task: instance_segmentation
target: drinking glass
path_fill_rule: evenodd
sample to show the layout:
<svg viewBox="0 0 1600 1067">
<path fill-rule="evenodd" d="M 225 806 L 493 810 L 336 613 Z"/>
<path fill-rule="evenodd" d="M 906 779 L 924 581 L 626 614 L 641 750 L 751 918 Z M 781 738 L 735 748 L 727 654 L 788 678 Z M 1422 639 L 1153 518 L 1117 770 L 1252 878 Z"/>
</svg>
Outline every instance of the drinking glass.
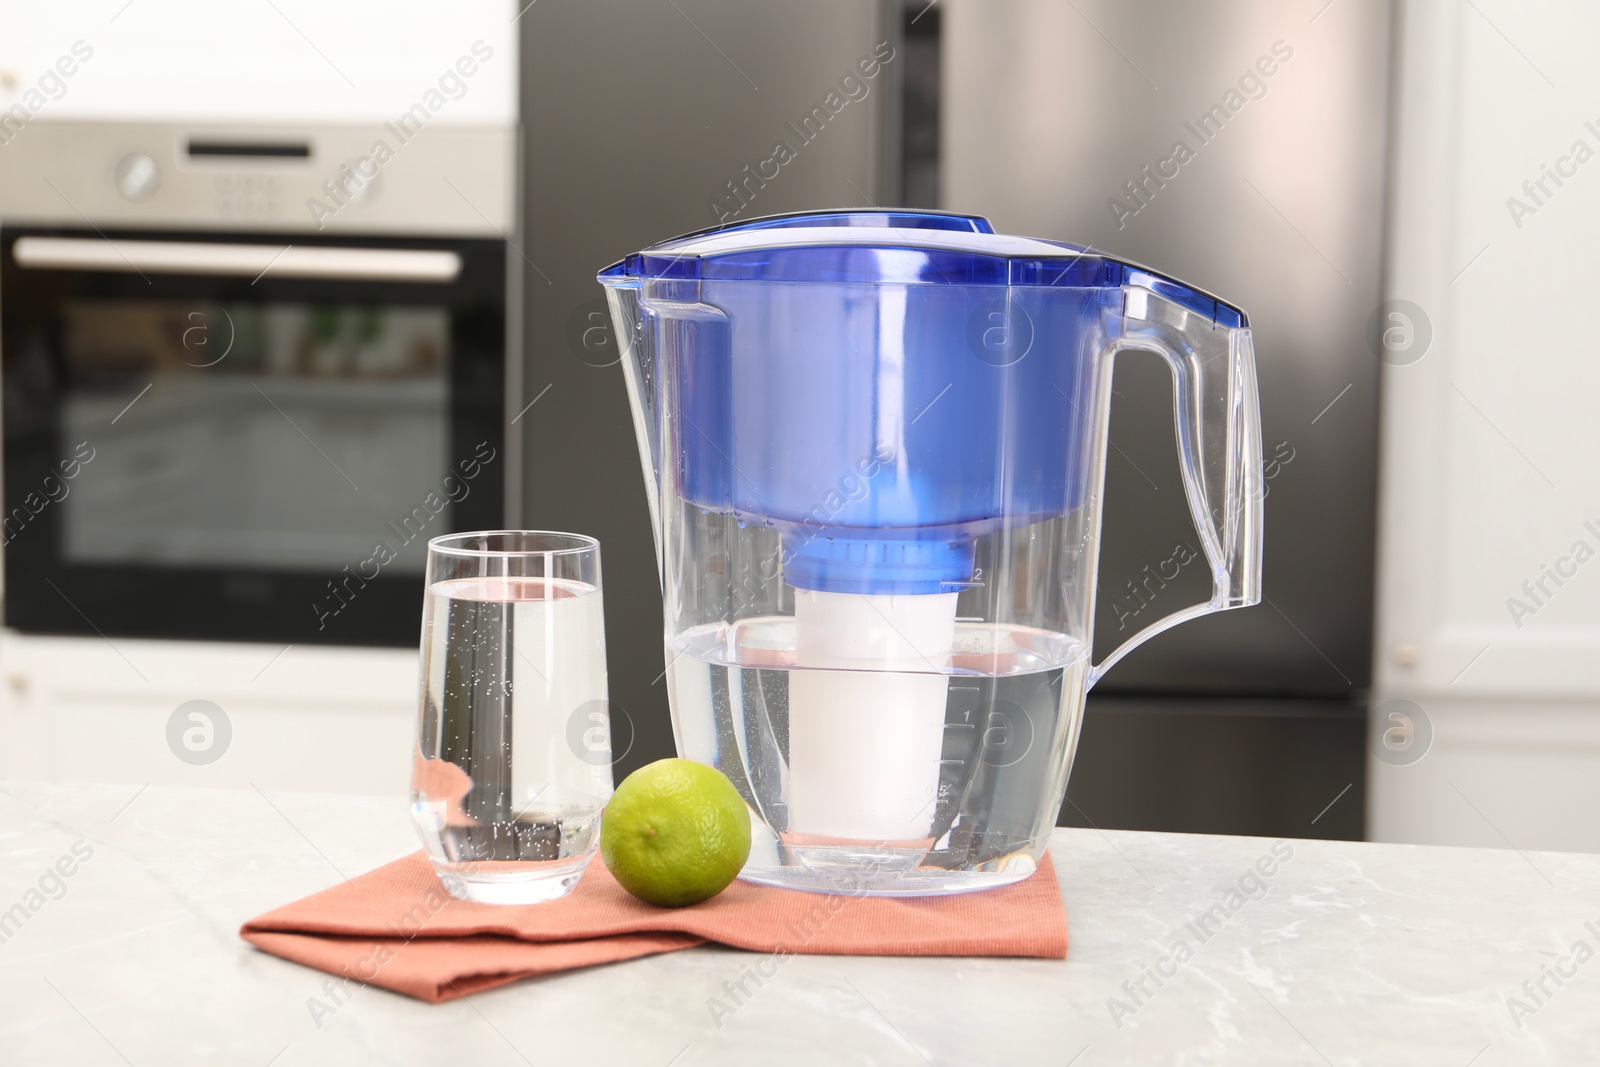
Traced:
<svg viewBox="0 0 1600 1067">
<path fill-rule="evenodd" d="M 411 813 L 435 869 L 451 895 L 476 902 L 519 904 L 556 899 L 574 887 L 598 847 L 602 810 L 613 790 L 602 608 L 599 543 L 586 535 L 539 531 L 491 531 L 447 535 L 429 541 L 421 649 L 419 728 L 411 788 Z"/>
</svg>

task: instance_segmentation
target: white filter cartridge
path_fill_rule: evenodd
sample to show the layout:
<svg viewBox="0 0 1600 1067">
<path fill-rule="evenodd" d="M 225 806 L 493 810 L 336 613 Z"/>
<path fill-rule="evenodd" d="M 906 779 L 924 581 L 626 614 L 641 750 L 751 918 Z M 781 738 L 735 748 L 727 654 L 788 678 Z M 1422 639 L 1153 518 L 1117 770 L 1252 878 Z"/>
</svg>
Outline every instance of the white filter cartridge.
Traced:
<svg viewBox="0 0 1600 1067">
<path fill-rule="evenodd" d="M 789 673 L 788 827 L 794 834 L 882 842 L 910 842 L 927 838 L 934 815 L 942 751 L 950 660 L 954 636 L 957 594 L 877 595 L 796 590 L 797 668 Z"/>
</svg>

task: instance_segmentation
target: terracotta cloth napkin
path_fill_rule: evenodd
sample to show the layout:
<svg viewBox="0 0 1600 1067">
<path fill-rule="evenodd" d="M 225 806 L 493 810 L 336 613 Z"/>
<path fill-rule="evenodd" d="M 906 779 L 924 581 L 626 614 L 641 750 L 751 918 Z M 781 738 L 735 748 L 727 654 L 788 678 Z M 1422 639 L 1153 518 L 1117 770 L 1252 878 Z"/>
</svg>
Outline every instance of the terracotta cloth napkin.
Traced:
<svg viewBox="0 0 1600 1067">
<path fill-rule="evenodd" d="M 454 900 L 446 892 L 421 851 L 245 923 L 240 936 L 265 951 L 352 980 L 437 1003 L 529 977 L 693 947 L 708 942 L 759 952 L 850 955 L 1066 957 L 1067 931 L 1063 904 L 1048 853 L 1037 872 L 1024 881 L 999 889 L 944 897 L 897 898 L 815 894 L 736 882 L 712 900 L 684 909 L 659 908 L 635 899 L 621 888 L 597 856 L 571 894 L 554 902 L 521 906 L 484 905 Z"/>
</svg>

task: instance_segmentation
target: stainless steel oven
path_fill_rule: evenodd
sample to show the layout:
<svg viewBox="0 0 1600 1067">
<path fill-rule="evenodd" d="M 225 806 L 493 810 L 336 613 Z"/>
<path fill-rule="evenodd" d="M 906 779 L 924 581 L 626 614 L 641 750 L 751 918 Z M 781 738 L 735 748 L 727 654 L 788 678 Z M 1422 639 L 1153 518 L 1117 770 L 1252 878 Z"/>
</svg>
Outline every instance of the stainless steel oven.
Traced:
<svg viewBox="0 0 1600 1067">
<path fill-rule="evenodd" d="M 0 353 L 3 363 L 5 625 L 38 633 L 401 646 L 416 642 L 426 540 L 448 531 L 500 526 L 505 514 L 510 249 L 500 226 L 438 226 L 418 197 L 418 230 L 362 223 L 353 205 L 339 226 L 311 227 L 297 196 L 340 161 L 303 136 L 295 153 L 256 154 L 248 137 L 219 142 L 234 154 L 218 169 L 216 141 L 176 136 L 149 164 L 172 167 L 166 185 L 191 188 L 163 212 L 148 212 L 125 188 L 128 164 L 106 167 L 105 211 L 62 212 L 51 220 L 8 217 L 0 231 Z M 248 221 L 215 219 L 219 181 L 234 189 L 250 174 L 265 175 L 279 206 Z M 405 193 L 404 175 L 384 174 L 390 193 Z"/>
</svg>

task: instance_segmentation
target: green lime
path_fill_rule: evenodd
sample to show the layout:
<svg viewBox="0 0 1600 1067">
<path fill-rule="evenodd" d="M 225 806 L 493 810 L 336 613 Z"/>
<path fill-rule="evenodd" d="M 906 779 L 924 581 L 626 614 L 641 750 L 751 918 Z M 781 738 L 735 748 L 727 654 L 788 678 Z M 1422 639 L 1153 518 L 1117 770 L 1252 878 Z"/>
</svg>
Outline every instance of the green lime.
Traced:
<svg viewBox="0 0 1600 1067">
<path fill-rule="evenodd" d="M 749 810 L 731 782 L 718 770 L 695 761 L 673 758 L 654 762 L 631 773 L 616 790 L 603 815 L 600 850 L 607 868 L 626 890 L 641 899 L 660 906 L 679 907 L 697 903 L 720 893 L 738 874 L 749 855 L 751 842 Z"/>
</svg>

